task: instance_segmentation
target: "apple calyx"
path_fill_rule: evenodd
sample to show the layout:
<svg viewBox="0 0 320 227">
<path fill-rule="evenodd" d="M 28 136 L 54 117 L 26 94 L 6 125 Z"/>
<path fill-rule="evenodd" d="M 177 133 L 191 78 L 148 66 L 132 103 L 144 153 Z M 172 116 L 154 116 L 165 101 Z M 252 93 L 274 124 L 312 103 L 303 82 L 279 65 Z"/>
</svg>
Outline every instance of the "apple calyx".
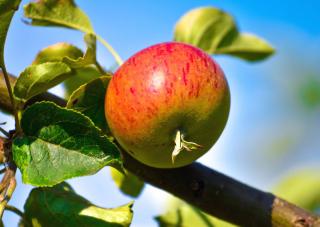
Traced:
<svg viewBox="0 0 320 227">
<path fill-rule="evenodd" d="M 172 158 L 172 163 L 174 164 L 176 158 L 180 153 L 184 149 L 190 152 L 196 150 L 203 147 L 203 146 L 198 144 L 194 142 L 190 142 L 185 140 L 184 138 L 184 134 L 182 134 L 180 130 L 177 130 L 175 138 L 175 146 L 171 156 Z"/>
</svg>

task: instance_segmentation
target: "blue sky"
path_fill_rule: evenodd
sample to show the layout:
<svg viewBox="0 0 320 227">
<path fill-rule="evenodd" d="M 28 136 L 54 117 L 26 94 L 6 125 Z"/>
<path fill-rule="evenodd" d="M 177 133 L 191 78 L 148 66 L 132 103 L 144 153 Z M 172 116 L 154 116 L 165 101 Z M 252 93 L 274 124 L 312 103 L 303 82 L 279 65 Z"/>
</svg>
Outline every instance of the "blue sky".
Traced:
<svg viewBox="0 0 320 227">
<path fill-rule="evenodd" d="M 282 138 L 289 141 L 297 141 L 297 138 L 305 138 L 302 142 L 289 144 L 298 154 L 302 149 L 307 159 L 303 162 L 298 162 L 300 155 L 290 156 L 297 168 L 306 165 L 319 165 L 319 158 L 314 158 L 314 148 L 320 148 L 319 143 L 306 132 L 315 133 L 320 121 L 311 121 L 319 111 L 307 112 L 299 112 L 290 89 L 285 88 L 294 86 L 287 80 L 301 81 L 302 75 L 293 75 L 302 68 L 312 69 L 311 71 L 320 72 L 318 61 L 320 46 L 320 1 L 313 0 L 307 1 L 236 1 L 232 0 L 216 1 L 195 0 L 159 1 L 141 0 L 95 1 L 77 0 L 77 4 L 88 14 L 97 33 L 104 37 L 125 60 L 139 50 L 153 44 L 172 40 L 174 25 L 181 15 L 193 8 L 201 6 L 214 6 L 225 10 L 234 16 L 241 31 L 252 32 L 270 41 L 277 48 L 277 54 L 266 62 L 252 64 L 230 57 L 220 56 L 216 57 L 226 74 L 231 88 L 232 104 L 229 122 L 223 135 L 210 153 L 203 157 L 200 161 L 216 169 L 260 188 L 267 189 L 284 173 L 293 167 L 278 161 L 274 163 L 274 158 L 265 154 L 254 153 L 258 147 L 269 147 L 268 143 L 258 136 L 266 132 L 273 141 Z M 23 24 L 21 8 L 14 19 L 8 35 L 8 41 L 6 45 L 6 60 L 8 71 L 17 75 L 32 62 L 33 58 L 40 49 L 57 42 L 66 41 L 84 48 L 82 33 L 65 29 L 33 27 Z M 94 176 L 70 180 L 76 191 L 98 205 L 108 207 L 117 206 L 132 200 L 120 194 L 111 181 L 106 168 Z M 136 214 L 134 218 L 133 226 L 156 226 L 151 217 L 161 212 L 165 205 L 164 199 L 168 194 L 149 186 L 137 201 L 134 207 Z M 22 185 L 19 178 L 19 184 L 11 203 L 21 208 L 31 186 Z M 106 68 L 114 64 L 112 57 L 102 46 L 98 45 L 98 59 Z M 7 212 L 4 217 L 8 227 L 16 226 L 17 217 Z M 8 120 L 7 128 L 14 127 L 11 118 L 0 113 L 0 122 Z M 268 158 L 275 164 L 273 169 L 261 161 L 258 166 L 253 162 Z M 56 88 L 55 91 L 61 94 L 61 88 Z M 292 72 L 292 76 L 288 77 L 287 72 Z"/>
</svg>

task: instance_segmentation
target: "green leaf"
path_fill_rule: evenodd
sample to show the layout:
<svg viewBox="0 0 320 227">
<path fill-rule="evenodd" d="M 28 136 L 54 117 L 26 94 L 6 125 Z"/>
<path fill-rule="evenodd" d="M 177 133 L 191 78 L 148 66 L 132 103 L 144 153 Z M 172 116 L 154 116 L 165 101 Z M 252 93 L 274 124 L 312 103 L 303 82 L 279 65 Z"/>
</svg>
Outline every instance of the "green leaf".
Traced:
<svg viewBox="0 0 320 227">
<path fill-rule="evenodd" d="M 120 155 L 119 151 L 115 145 L 107 137 L 103 136 L 101 132 L 93 123 L 89 118 L 80 113 L 70 109 L 62 108 L 50 102 L 41 102 L 33 105 L 26 109 L 22 116 L 21 125 L 25 135 L 14 140 L 13 147 L 13 158 L 22 173 L 23 182 L 37 186 L 51 186 L 73 177 L 89 175 L 93 174 L 105 166 L 109 165 L 122 170 Z"/>
<path fill-rule="evenodd" d="M 27 4 L 24 8 L 24 13 L 26 17 L 32 20 L 31 23 L 32 25 L 47 26 L 57 26 L 69 28 L 79 30 L 86 33 L 93 33 L 93 28 L 87 15 L 80 9 L 76 5 L 73 0 L 39 0 L 41 1 L 34 2 Z"/>
<path fill-rule="evenodd" d="M 74 59 L 67 56 L 62 59 L 67 64 L 72 68 L 76 70 L 77 74 L 77 77 L 70 78 L 69 80 L 65 81 L 65 86 L 68 97 L 77 89 L 81 86 L 94 79 L 106 73 L 97 61 L 96 56 L 96 36 L 92 34 L 86 34 L 84 38 L 86 43 L 87 47 L 86 53 L 81 57 Z M 103 122 L 104 126 L 106 124 Z M 103 96 L 104 98 L 104 93 Z"/>
<path fill-rule="evenodd" d="M 176 41 L 188 43 L 198 47 L 210 53 L 214 53 L 217 48 L 222 41 L 231 33 L 235 33 L 237 29 L 233 19 L 230 15 L 216 8 L 210 7 L 200 7 L 192 10 L 186 13 L 177 23 L 175 29 L 174 36 L 174 40 Z"/>
<path fill-rule="evenodd" d="M 72 93 L 75 90 L 82 85 L 102 75 L 96 65 L 93 65 L 96 57 L 91 55 L 96 51 L 95 43 L 88 42 L 87 50 L 85 54 L 78 48 L 68 43 L 58 43 L 47 47 L 41 50 L 37 55 L 33 63 L 33 64 L 37 64 L 41 63 L 50 62 L 62 61 L 64 59 L 68 59 L 69 63 L 69 67 L 75 66 L 72 71 L 72 76 L 68 79 L 64 81 L 64 85 L 66 89 L 66 96 L 69 97 Z M 80 63 L 83 59 L 87 59 L 94 58 L 94 61 L 89 61 L 91 65 L 83 64 L 81 68 L 76 65 Z M 84 60 L 84 64 L 85 62 L 88 60 Z"/>
<path fill-rule="evenodd" d="M 96 58 L 96 36 L 93 34 L 86 34 L 84 38 L 85 41 L 87 46 L 87 50 L 84 56 L 76 59 L 73 59 L 69 57 L 68 56 L 63 58 L 63 61 L 71 67 L 74 68 L 81 68 L 88 65 L 95 64 L 97 63 Z"/>
<path fill-rule="evenodd" d="M 168 207 L 168 211 L 163 214 L 159 216 L 155 217 L 155 219 L 160 227 L 181 227 L 186 226 L 207 227 L 215 227 L 213 226 L 222 227 L 233 227 L 234 225 L 218 219 L 202 212 L 198 209 L 180 200 L 176 199 L 172 199 Z"/>
<path fill-rule="evenodd" d="M 33 97 L 48 90 L 50 88 L 52 88 L 71 76 L 72 76 L 70 67 L 64 63 L 60 62 L 47 62 L 49 63 L 44 63 L 37 65 L 32 65 L 26 68 L 20 75 L 14 87 L 14 96 L 24 102 Z"/>
<path fill-rule="evenodd" d="M 73 56 L 69 53 L 65 56 L 61 56 L 61 60 L 68 64 L 73 69 L 77 76 L 71 78 L 65 82 L 66 92 L 67 97 L 76 89 L 81 85 L 104 74 L 105 73 L 103 69 L 96 60 L 96 36 L 87 15 L 80 9 L 76 5 L 73 0 L 43 0 L 27 4 L 24 8 L 25 16 L 31 20 L 31 25 L 48 26 L 54 26 L 65 27 L 82 31 L 82 32 L 86 33 L 85 40 L 88 48 L 84 56 Z"/>
<path fill-rule="evenodd" d="M 141 193 L 144 187 L 144 182 L 141 180 L 136 176 L 130 172 L 126 170 L 125 169 L 125 174 L 120 172 L 115 169 L 110 169 L 112 178 L 121 191 L 125 194 L 135 198 L 139 196 Z"/>
<path fill-rule="evenodd" d="M 99 207 L 91 203 L 87 200 L 74 192 L 74 190 L 66 183 L 62 183 L 51 188 L 36 188 L 32 190 L 24 206 L 25 214 L 25 218 L 29 225 L 35 227 L 41 226 L 46 227 L 54 227 L 58 226 L 62 227 L 83 226 L 99 226 L 103 227 L 110 226 L 126 227 L 131 224 L 133 213 L 132 209 L 133 203 L 130 203 L 126 205 L 111 209 Z"/>
<path fill-rule="evenodd" d="M 74 109 L 82 113 L 90 118 L 94 123 L 98 127 L 107 134 L 110 134 L 110 130 L 106 121 L 104 112 L 105 106 L 105 96 L 107 87 L 109 82 L 111 78 L 111 75 L 105 76 L 95 79 L 88 83 L 81 86 L 74 92 L 72 94 L 69 99 L 67 104 L 67 108 Z"/>
<path fill-rule="evenodd" d="M 180 18 L 175 27 L 174 34 L 174 40 L 180 42 L 191 44 L 204 50 L 209 54 L 226 54 L 241 58 L 246 60 L 253 61 L 263 60 L 274 53 L 274 49 L 265 41 L 253 35 L 241 34 L 238 30 L 233 18 L 230 15 L 223 11 L 213 7 L 202 7 L 191 10 Z"/>
<path fill-rule="evenodd" d="M 33 60 L 33 64 L 37 64 L 55 61 L 62 61 L 63 57 L 68 57 L 72 59 L 76 59 L 81 57 L 83 56 L 83 52 L 77 47 L 71 44 L 62 42 L 52 45 L 51 45 L 41 50 L 37 55 L 34 61 Z"/>
<path fill-rule="evenodd" d="M 242 34 L 240 35 L 239 35 L 234 39 L 227 45 L 223 46 L 217 48 L 216 53 L 219 54 L 227 54 L 235 56 L 249 61 L 253 61 L 262 60 L 271 55 L 274 53 L 274 49 L 265 41 L 253 35 L 249 34 Z"/>
<path fill-rule="evenodd" d="M 13 16 L 15 12 L 18 8 L 21 1 L 22 0 L 0 0 L 0 48 L 0 67 L 3 68 L 4 66 L 4 50 L 5 42 L 8 30 Z"/>
<path fill-rule="evenodd" d="M 309 170 L 302 170 L 298 172 L 292 174 L 287 177 L 282 181 L 274 188 L 273 192 L 279 196 L 310 211 L 314 211 L 315 209 L 320 207 L 320 180 L 319 169 L 311 169 Z"/>
<path fill-rule="evenodd" d="M 75 76 L 70 78 L 65 81 L 64 82 L 64 86 L 66 90 L 66 95 L 65 93 L 66 98 L 69 98 L 73 92 L 79 88 L 80 86 L 85 84 L 89 82 L 94 79 L 98 78 L 99 77 L 103 75 L 97 70 L 98 69 L 94 66 L 90 65 L 91 66 L 87 66 L 80 69 L 75 69 L 76 74 Z"/>
</svg>

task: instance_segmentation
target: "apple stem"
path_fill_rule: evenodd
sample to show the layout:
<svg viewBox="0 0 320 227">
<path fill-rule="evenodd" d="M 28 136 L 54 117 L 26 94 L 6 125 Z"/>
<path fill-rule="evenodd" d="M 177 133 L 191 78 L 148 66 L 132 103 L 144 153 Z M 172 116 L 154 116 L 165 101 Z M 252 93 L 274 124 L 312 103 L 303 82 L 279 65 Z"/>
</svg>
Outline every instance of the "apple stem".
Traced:
<svg viewBox="0 0 320 227">
<path fill-rule="evenodd" d="M 180 130 L 177 130 L 177 132 L 175 138 L 175 145 L 174 149 L 172 153 L 172 163 L 174 163 L 176 158 L 180 153 L 181 151 L 185 149 L 185 150 L 190 151 L 196 150 L 203 147 L 203 146 L 200 145 L 194 142 L 190 142 L 185 140 L 183 135 Z"/>
<path fill-rule="evenodd" d="M 174 149 L 172 153 L 172 163 L 174 163 L 176 158 L 183 149 L 183 147 L 181 141 L 182 143 L 181 133 L 179 129 L 176 134 L 175 141 L 175 145 Z"/>
</svg>

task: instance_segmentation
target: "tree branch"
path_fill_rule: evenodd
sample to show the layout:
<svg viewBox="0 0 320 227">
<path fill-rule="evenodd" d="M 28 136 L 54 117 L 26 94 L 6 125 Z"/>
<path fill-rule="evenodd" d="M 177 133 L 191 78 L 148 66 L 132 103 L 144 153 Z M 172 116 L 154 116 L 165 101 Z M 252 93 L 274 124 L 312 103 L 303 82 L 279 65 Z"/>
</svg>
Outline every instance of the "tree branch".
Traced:
<svg viewBox="0 0 320 227">
<path fill-rule="evenodd" d="M 303 227 L 320 226 L 320 218 L 317 216 L 284 200 L 279 198 L 272 194 L 261 191 L 233 179 L 207 167 L 199 163 L 195 163 L 181 168 L 173 169 L 159 169 L 146 166 L 137 161 L 125 152 L 123 152 L 124 166 L 130 171 L 148 183 L 164 190 L 178 197 L 199 208 L 209 214 L 238 225 L 243 226 L 257 226 L 261 227 L 268 226 L 279 226 L 283 227 L 290 226 Z M 8 104 L 9 96 L 4 90 L 4 86 L 3 81 L 0 81 L 0 108 L 12 111 L 10 104 Z M 55 102 L 62 106 L 66 104 L 65 100 L 61 99 L 56 96 L 46 93 L 33 100 L 33 101 L 46 100 Z M 0 149 L 3 141 L 0 137 Z"/>
</svg>

